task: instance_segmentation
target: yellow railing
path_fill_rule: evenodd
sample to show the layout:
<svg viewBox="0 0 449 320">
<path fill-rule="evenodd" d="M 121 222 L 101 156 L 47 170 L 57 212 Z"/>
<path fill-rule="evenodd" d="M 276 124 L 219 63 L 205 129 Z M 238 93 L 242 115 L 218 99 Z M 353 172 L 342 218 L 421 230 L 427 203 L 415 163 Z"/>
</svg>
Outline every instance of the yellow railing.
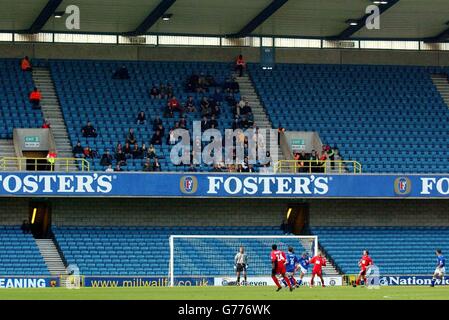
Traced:
<svg viewBox="0 0 449 320">
<path fill-rule="evenodd" d="M 359 162 L 355 161 L 345 160 L 327 160 L 323 161 L 307 160 L 279 160 L 274 166 L 274 172 L 279 173 L 346 173 L 362 173 L 362 166 Z"/>
<path fill-rule="evenodd" d="M 56 171 L 60 172 L 83 171 L 90 171 L 90 165 L 88 161 L 84 159 L 76 158 L 55 158 L 53 164 L 49 163 L 46 158 L 4 157 L 0 159 L 0 170 L 5 171 L 11 170 L 14 171 L 18 170 L 21 171 Z"/>
</svg>

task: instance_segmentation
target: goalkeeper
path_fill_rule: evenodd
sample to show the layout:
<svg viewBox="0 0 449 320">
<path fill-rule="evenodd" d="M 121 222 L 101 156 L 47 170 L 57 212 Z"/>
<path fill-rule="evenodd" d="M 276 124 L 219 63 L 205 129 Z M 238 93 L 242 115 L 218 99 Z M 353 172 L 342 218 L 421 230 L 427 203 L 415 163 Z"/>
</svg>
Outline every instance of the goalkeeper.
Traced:
<svg viewBox="0 0 449 320">
<path fill-rule="evenodd" d="M 234 259 L 234 267 L 236 271 L 237 278 L 236 285 L 240 285 L 240 276 L 242 272 L 243 274 L 244 280 L 244 284 L 248 283 L 247 282 L 247 271 L 248 263 L 247 265 L 248 259 L 248 255 L 244 252 L 244 248 L 245 247 L 241 246 Z"/>
</svg>

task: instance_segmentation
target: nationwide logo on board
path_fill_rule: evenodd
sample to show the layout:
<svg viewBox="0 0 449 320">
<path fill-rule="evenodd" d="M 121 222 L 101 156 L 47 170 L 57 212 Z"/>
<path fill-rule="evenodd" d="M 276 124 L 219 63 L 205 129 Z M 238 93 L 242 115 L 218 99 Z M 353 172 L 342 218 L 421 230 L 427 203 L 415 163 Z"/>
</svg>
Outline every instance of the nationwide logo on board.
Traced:
<svg viewBox="0 0 449 320">
<path fill-rule="evenodd" d="M 392 286 L 403 285 L 424 286 L 428 286 L 431 284 L 432 278 L 431 276 L 422 276 L 394 275 L 389 276 L 383 276 L 379 281 L 380 286 Z M 449 285 L 449 279 L 444 278 L 443 281 L 441 279 L 437 279 L 435 283 L 437 285 Z"/>
<path fill-rule="evenodd" d="M 394 190 L 397 195 L 406 195 L 410 193 L 411 192 L 412 184 L 410 179 L 406 177 L 399 177 L 395 179 L 394 184 Z"/>
<path fill-rule="evenodd" d="M 197 191 L 198 187 L 198 181 L 196 177 L 194 176 L 182 176 L 180 180 L 180 189 L 182 193 L 187 194 L 193 194 Z"/>
</svg>

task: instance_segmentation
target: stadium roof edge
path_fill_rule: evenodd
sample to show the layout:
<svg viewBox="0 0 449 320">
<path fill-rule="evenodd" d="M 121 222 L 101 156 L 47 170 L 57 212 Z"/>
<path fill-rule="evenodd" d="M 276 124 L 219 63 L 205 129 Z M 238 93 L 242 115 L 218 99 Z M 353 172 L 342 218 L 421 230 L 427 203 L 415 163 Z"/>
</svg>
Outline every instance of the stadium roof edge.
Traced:
<svg viewBox="0 0 449 320">
<path fill-rule="evenodd" d="M 38 16 L 32 24 L 27 30 L 23 31 L 23 33 L 31 33 L 31 34 L 40 32 L 41 30 L 47 22 L 49 18 L 53 15 L 58 6 L 62 3 L 63 0 L 49 0 L 45 7 L 42 10 Z"/>
<path fill-rule="evenodd" d="M 246 37 L 259 26 L 264 22 L 280 8 L 289 1 L 287 0 L 274 0 L 266 7 L 254 18 L 244 26 L 241 30 L 234 34 L 229 35 L 226 37 L 233 38 Z"/>
<path fill-rule="evenodd" d="M 176 1 L 177 0 L 162 0 L 150 13 L 136 28 L 135 30 L 125 33 L 125 35 L 130 36 L 144 35 L 164 14 Z"/>
<path fill-rule="evenodd" d="M 448 28 L 434 37 L 429 38 L 423 41 L 431 43 L 432 42 L 445 42 L 449 41 L 449 28 Z"/>
<path fill-rule="evenodd" d="M 362 17 L 358 19 L 355 19 L 357 23 L 356 25 L 351 25 L 349 26 L 339 34 L 335 36 L 329 37 L 328 40 L 352 40 L 351 36 L 363 28 L 367 19 L 367 18 L 371 16 L 371 13 L 367 13 Z M 379 16 L 398 3 L 401 0 L 388 0 L 390 1 L 386 4 L 379 7 Z"/>
</svg>

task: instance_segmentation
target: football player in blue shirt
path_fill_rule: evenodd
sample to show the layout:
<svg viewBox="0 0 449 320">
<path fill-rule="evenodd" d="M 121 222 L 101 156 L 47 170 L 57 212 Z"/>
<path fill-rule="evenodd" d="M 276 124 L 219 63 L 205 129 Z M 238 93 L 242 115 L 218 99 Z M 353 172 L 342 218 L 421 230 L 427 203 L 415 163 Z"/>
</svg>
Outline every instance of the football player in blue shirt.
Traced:
<svg viewBox="0 0 449 320">
<path fill-rule="evenodd" d="M 443 283 L 445 272 L 445 258 L 442 253 L 442 251 L 441 249 L 437 249 L 436 251 L 437 261 L 437 266 L 433 275 L 433 277 L 431 283 L 431 287 L 434 287 L 437 279 L 441 279 L 441 283 Z"/>
<path fill-rule="evenodd" d="M 301 270 L 299 279 L 297 282 L 297 286 L 299 286 L 302 284 L 302 280 L 305 275 L 306 274 L 307 274 L 310 263 L 309 261 L 310 259 L 307 253 L 305 251 L 299 259 L 298 258 L 299 269 Z"/>
<path fill-rule="evenodd" d="M 297 265 L 299 261 L 299 259 L 295 253 L 293 247 L 289 246 L 291 247 L 288 247 L 288 252 L 286 255 L 286 264 L 285 262 L 286 270 L 286 275 L 289 279 L 291 283 L 292 287 L 293 287 L 297 286 L 297 282 L 295 278 L 294 277 L 295 272 L 297 268 Z"/>
</svg>

